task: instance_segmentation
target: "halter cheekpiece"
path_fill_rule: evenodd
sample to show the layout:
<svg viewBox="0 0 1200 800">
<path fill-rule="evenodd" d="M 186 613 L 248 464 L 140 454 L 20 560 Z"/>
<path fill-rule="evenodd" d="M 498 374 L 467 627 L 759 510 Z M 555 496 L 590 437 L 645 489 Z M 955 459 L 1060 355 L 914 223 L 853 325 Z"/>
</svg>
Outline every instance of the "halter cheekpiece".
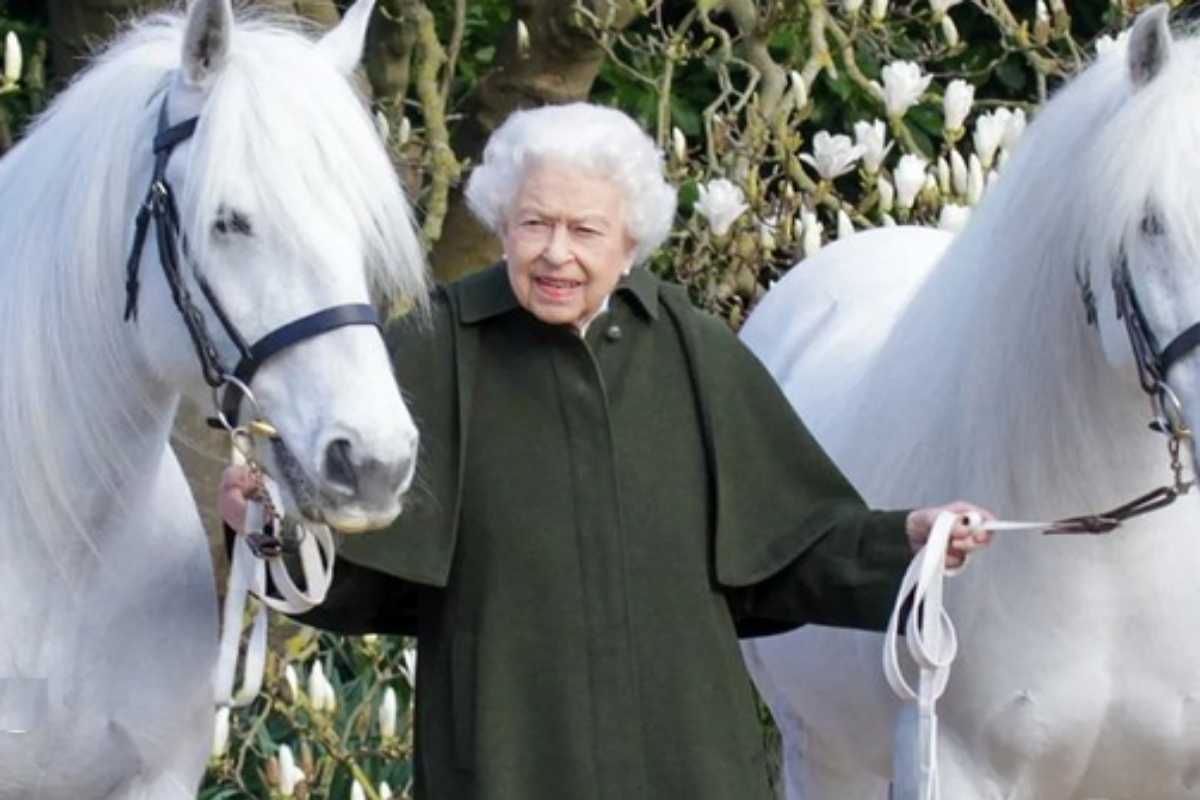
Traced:
<svg viewBox="0 0 1200 800">
<path fill-rule="evenodd" d="M 373 305 L 357 303 L 332 306 L 288 323 L 267 334 L 249 346 L 218 299 L 213 289 L 188 255 L 186 238 L 181 231 L 179 211 L 174 192 L 166 177 L 167 165 L 174 148 L 194 135 L 200 118 L 194 117 L 172 126 L 168 124 L 167 102 L 164 97 L 158 117 L 157 133 L 153 140 L 154 172 L 144 201 L 137 214 L 132 248 L 126 269 L 126 304 L 123 318 L 136 321 L 139 290 L 139 269 L 149 228 L 153 222 L 160 263 L 174 302 L 181 315 L 195 349 L 205 381 L 213 390 L 217 413 L 216 422 L 222 427 L 231 429 L 237 426 L 241 402 L 244 396 L 254 402 L 249 390 L 250 383 L 259 368 L 274 355 L 295 344 L 347 325 L 372 325 L 380 329 L 380 320 Z M 227 368 L 209 333 L 203 313 L 194 301 L 182 269 L 183 262 L 190 267 L 192 277 L 208 305 L 239 353 L 239 360 L 232 371 Z"/>
</svg>

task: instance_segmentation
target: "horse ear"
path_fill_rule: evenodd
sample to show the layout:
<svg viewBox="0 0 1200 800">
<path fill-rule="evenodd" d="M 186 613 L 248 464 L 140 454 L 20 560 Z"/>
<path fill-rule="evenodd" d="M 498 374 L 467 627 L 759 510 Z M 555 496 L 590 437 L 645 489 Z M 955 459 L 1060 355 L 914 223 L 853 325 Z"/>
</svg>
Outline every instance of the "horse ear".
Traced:
<svg viewBox="0 0 1200 800">
<path fill-rule="evenodd" d="M 199 86 L 207 83 L 212 76 L 220 72 L 227 60 L 233 26 L 233 13 L 231 0 L 194 0 L 189 10 L 185 29 L 182 61 L 183 75 L 188 84 Z"/>
<path fill-rule="evenodd" d="M 341 22 L 334 28 L 324 35 L 318 43 L 318 50 L 344 74 L 349 75 L 353 73 L 362 58 L 368 26 L 375 4 L 375 0 L 359 0 L 347 10 Z"/>
<path fill-rule="evenodd" d="M 1128 66 L 1131 80 L 1136 89 L 1147 84 L 1159 74 L 1169 61 L 1171 48 L 1171 36 L 1168 24 L 1169 6 L 1165 3 L 1159 3 L 1139 15 L 1131 32 L 1127 53 Z"/>
</svg>

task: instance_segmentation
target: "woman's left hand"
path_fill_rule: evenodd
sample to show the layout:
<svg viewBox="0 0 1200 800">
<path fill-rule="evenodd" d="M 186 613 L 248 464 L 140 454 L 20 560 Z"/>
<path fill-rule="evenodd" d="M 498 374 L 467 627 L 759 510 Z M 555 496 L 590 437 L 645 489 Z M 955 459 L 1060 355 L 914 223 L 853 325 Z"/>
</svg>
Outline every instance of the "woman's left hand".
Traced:
<svg viewBox="0 0 1200 800">
<path fill-rule="evenodd" d="M 970 553 L 987 546 L 991 538 L 990 532 L 972 526 L 972 521 L 976 524 L 996 520 L 995 514 L 969 502 L 957 501 L 944 505 L 914 509 L 908 516 L 906 522 L 906 534 L 914 552 L 918 551 L 927 541 L 936 519 L 943 512 L 950 512 L 957 516 L 949 541 L 945 563 L 947 568 L 956 568 L 963 564 Z M 973 515 L 978 515 L 976 520 L 969 519 Z"/>
</svg>

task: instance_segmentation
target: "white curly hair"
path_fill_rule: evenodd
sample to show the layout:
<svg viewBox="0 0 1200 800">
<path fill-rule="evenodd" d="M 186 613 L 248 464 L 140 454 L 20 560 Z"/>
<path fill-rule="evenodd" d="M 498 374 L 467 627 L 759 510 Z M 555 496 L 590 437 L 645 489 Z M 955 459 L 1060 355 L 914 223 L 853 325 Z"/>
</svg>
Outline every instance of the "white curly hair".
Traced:
<svg viewBox="0 0 1200 800">
<path fill-rule="evenodd" d="M 464 194 L 474 215 L 497 236 L 503 237 L 509 209 L 521 187 L 530 166 L 549 161 L 592 172 L 613 181 L 624 193 L 626 213 L 625 228 L 636 244 L 634 264 L 642 263 L 668 238 L 676 208 L 676 189 L 665 181 L 663 155 L 652 140 L 633 119 L 616 109 L 579 102 L 514 112 L 489 138 L 481 164 L 473 170 Z"/>
</svg>

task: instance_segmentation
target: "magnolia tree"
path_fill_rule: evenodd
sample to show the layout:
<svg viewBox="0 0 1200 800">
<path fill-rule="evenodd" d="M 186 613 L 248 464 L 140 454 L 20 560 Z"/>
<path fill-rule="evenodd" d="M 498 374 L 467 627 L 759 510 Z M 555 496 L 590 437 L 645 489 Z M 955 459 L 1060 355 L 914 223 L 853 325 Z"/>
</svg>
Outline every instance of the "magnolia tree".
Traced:
<svg viewBox="0 0 1200 800">
<path fill-rule="evenodd" d="M 380 121 L 397 165 L 421 210 L 422 230 L 438 274 L 446 278 L 486 265 L 500 250 L 464 213 L 458 189 L 488 134 L 518 104 L 584 98 L 618 106 L 638 118 L 664 150 L 669 178 L 681 189 L 676 231 L 649 266 L 689 288 L 695 302 L 737 326 L 772 282 L 831 241 L 877 225 L 916 224 L 959 230 L 1000 172 L 1027 123 L 1055 87 L 1081 69 L 1148 4 L 1142 0 L 1117 0 L 1067 4 L 1064 0 L 620 0 L 492 0 L 433 4 L 415 0 L 381 0 L 368 64 Z M 417 669 L 412 643 L 392 638 L 340 638 L 280 625 L 262 696 L 246 708 L 218 712 L 211 765 L 201 798 L 401 798 L 411 791 L 412 689 Z M 45 45 L 27 42 L 23 67 L 20 41 L 7 36 L 0 111 L 38 107 Z M 211 496 L 217 481 L 210 475 L 195 483 L 200 497 Z M 334 3 L 315 0 L 307 5 L 331 11 Z"/>
</svg>

